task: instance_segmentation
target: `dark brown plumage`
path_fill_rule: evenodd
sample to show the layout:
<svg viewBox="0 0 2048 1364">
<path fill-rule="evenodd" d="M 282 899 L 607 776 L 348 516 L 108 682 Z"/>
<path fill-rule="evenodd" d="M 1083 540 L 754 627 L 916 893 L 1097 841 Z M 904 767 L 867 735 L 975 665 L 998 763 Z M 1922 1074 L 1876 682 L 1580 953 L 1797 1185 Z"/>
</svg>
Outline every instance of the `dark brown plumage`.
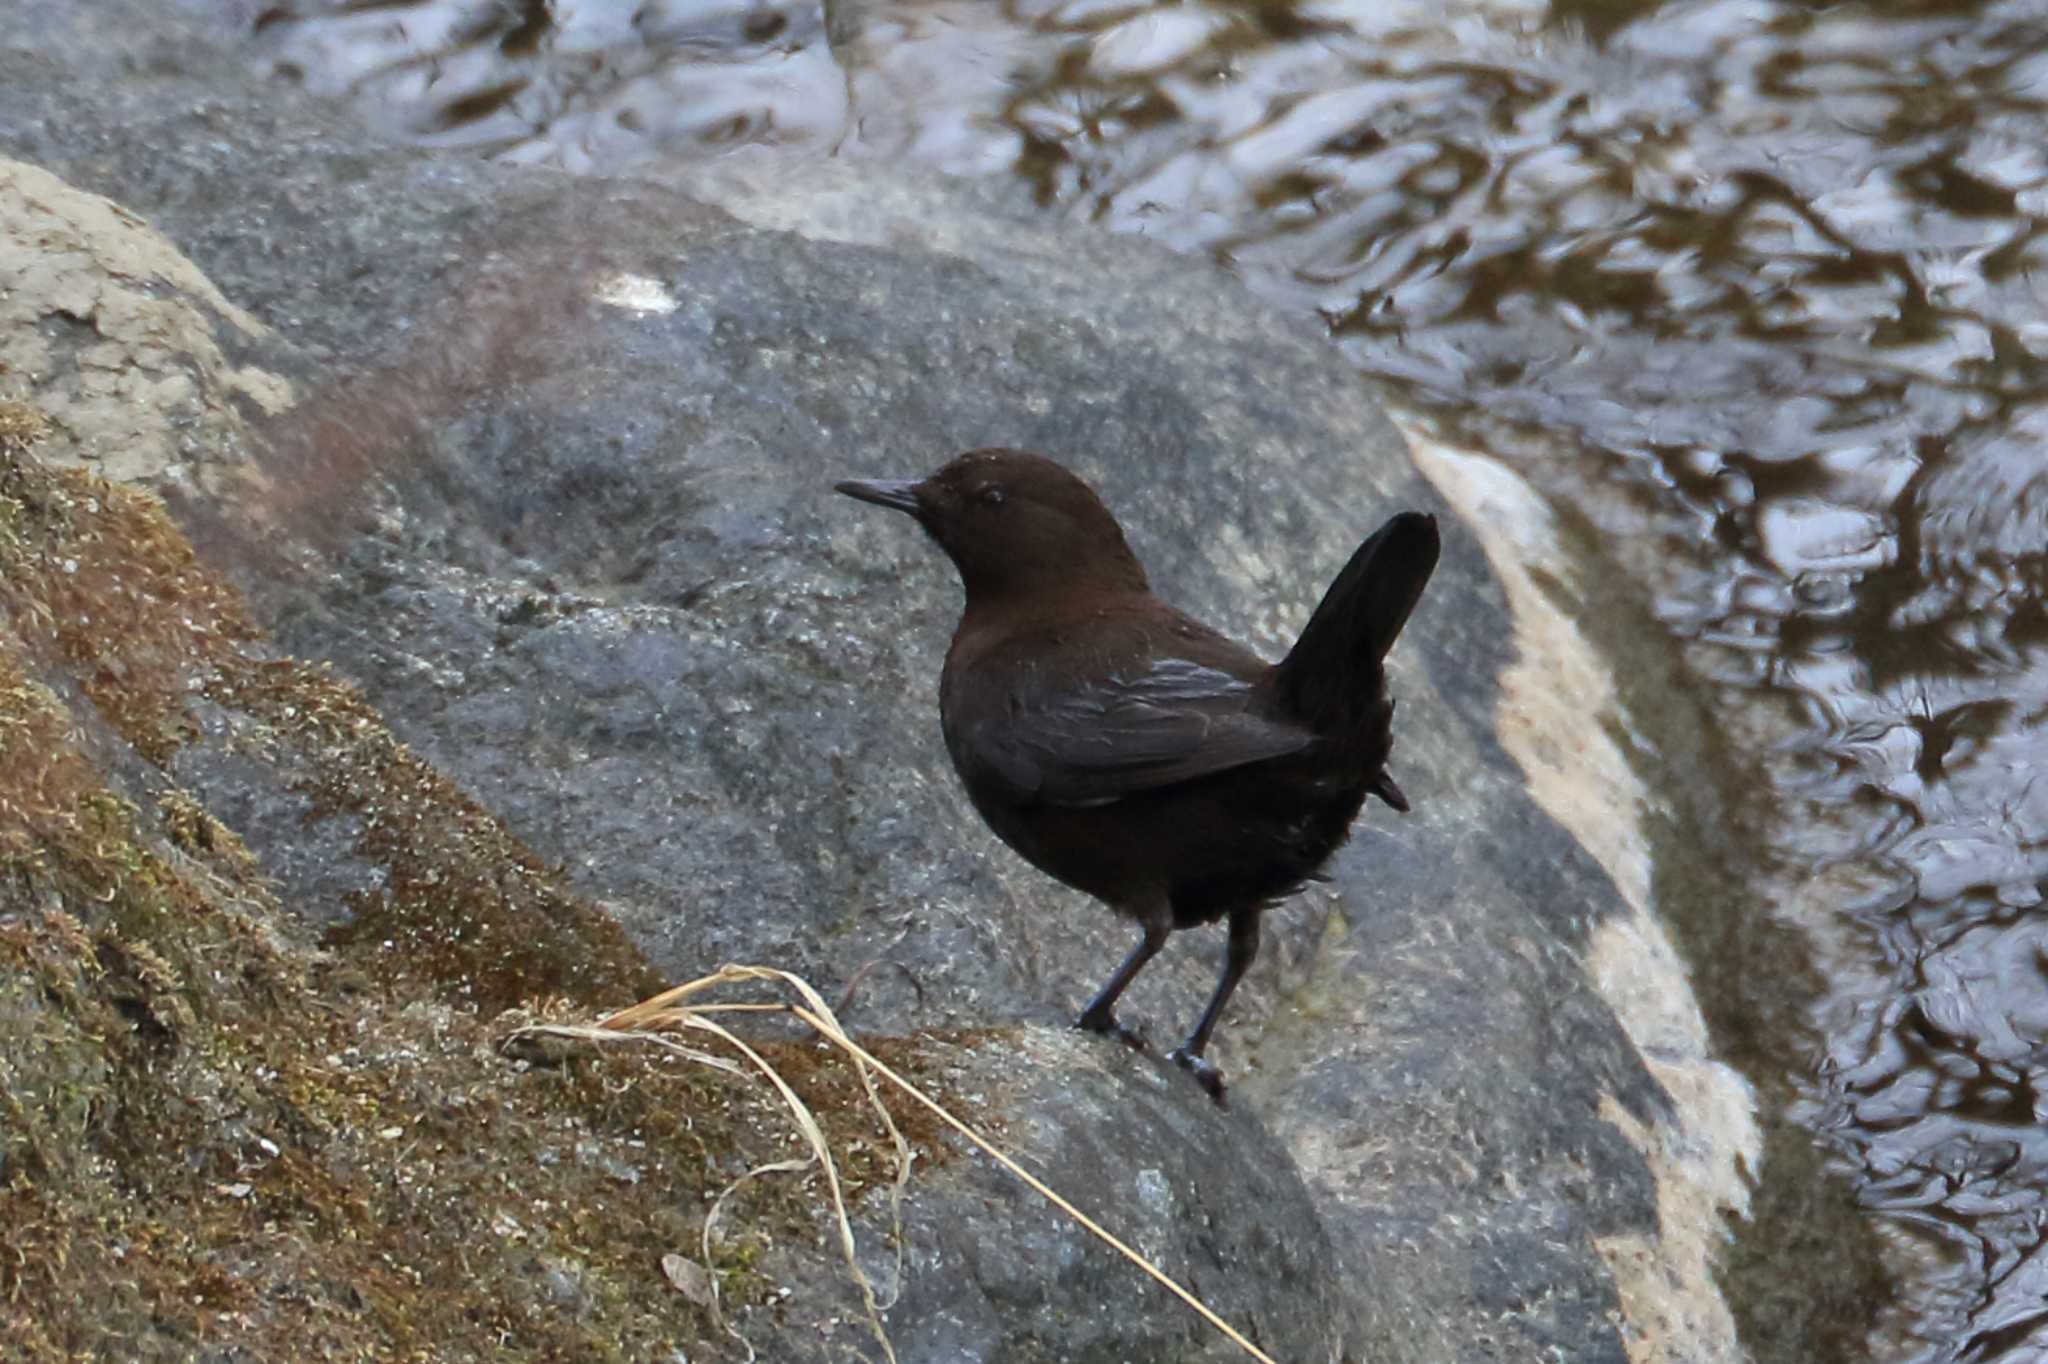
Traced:
<svg viewBox="0 0 2048 1364">
<path fill-rule="evenodd" d="M 1354 553 L 1284 661 L 1273 665 L 1155 597 L 1117 522 L 1088 485 L 1049 459 L 1016 450 L 980 450 L 960 456 L 921 482 L 840 482 L 839 492 L 913 515 L 956 563 L 967 600 L 941 676 L 941 720 L 947 747 L 973 804 L 997 834 L 1033 865 L 1138 921 L 1143 936 L 1076 1023 L 1138 1043 L 1114 1018 L 1115 1001 L 1175 929 L 1227 919 L 1230 937 L 1221 980 L 1195 1028 L 1171 1055 L 1222 1102 L 1221 1076 L 1202 1056 L 1221 1011 L 1257 950 L 1262 910 L 1312 877 L 1344 840 L 1368 793 L 1405 812 L 1409 804 L 1386 772 L 1392 709 L 1382 664 L 1434 569 L 1440 547 L 1434 517 L 1408 511 L 1392 518 Z"/>
</svg>

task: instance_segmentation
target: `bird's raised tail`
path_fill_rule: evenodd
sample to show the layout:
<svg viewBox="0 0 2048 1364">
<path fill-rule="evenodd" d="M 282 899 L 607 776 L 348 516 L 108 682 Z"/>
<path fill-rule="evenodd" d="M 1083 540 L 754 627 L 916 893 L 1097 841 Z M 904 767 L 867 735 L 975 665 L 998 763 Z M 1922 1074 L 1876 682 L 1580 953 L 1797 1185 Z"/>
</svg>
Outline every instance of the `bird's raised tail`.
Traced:
<svg viewBox="0 0 2048 1364">
<path fill-rule="evenodd" d="M 1376 762 L 1384 763 L 1391 704 L 1385 694 L 1382 662 L 1413 611 L 1437 563 L 1441 546 L 1434 516 L 1405 511 L 1393 517 L 1363 543 L 1327 591 L 1292 650 L 1278 666 L 1274 680 L 1276 698 L 1283 710 L 1323 736 L 1355 735 L 1380 749 Z M 1382 774 L 1371 789 L 1398 809 L 1408 808 L 1397 787 Z"/>
</svg>

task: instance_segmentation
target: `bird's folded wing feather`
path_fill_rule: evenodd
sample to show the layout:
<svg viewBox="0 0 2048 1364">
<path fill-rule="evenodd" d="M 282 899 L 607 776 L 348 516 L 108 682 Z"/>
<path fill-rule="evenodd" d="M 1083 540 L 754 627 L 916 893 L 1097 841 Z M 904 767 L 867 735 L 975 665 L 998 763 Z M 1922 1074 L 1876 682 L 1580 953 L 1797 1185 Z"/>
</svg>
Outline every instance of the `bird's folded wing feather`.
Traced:
<svg viewBox="0 0 2048 1364">
<path fill-rule="evenodd" d="M 968 761 L 1011 788 L 1015 796 L 1054 805 L 1095 805 L 1297 751 L 1314 740 L 1310 732 L 1246 712 L 1252 684 L 1225 672 L 1184 659 L 1155 659 L 1140 672 L 1074 682 L 1044 693 L 1023 688 L 1003 713 L 971 718 L 960 734 Z"/>
</svg>

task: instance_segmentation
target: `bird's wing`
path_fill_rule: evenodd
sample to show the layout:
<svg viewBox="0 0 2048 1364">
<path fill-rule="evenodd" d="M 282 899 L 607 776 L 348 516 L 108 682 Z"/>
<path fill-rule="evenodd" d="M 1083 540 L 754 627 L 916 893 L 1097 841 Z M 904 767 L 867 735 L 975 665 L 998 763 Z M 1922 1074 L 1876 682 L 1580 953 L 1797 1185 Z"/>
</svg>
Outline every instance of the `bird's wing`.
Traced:
<svg viewBox="0 0 2048 1364">
<path fill-rule="evenodd" d="M 1124 674 L 1066 683 L 1055 690 L 1021 687 L 1008 698 L 1003 711 L 969 719 L 954 736 L 957 757 L 1010 788 L 1012 796 L 1065 807 L 1095 805 L 1297 751 L 1313 741 L 1312 733 L 1247 712 L 1253 685 L 1230 673 L 1181 658 L 1154 659 Z"/>
</svg>

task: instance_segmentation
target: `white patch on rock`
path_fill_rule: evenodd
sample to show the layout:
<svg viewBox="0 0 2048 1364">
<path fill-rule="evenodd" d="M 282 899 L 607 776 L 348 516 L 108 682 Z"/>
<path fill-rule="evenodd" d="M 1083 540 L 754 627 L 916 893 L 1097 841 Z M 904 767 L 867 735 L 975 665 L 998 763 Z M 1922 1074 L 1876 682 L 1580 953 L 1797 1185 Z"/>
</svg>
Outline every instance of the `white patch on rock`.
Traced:
<svg viewBox="0 0 2048 1364">
<path fill-rule="evenodd" d="M 599 279 L 593 295 L 600 304 L 642 314 L 666 315 L 674 313 L 679 306 L 675 297 L 660 281 L 644 276 L 623 272 L 615 272 Z"/>
<path fill-rule="evenodd" d="M 1744 1170 L 1758 1165 L 1760 1142 L 1750 1087 L 1736 1071 L 1714 1059 L 1687 972 L 1652 910 L 1650 853 L 1640 817 L 1652 801 L 1612 735 L 1629 732 L 1606 663 L 1536 577 L 1570 588 L 1578 572 L 1558 541 L 1552 516 L 1540 497 L 1509 468 L 1483 455 L 1448 448 L 1418 430 L 1406 429 L 1419 468 L 1458 509 L 1500 579 L 1515 623 L 1516 660 L 1503 676 L 1497 721 L 1501 741 L 1527 776 L 1531 796 L 1603 865 L 1632 913 L 1595 926 L 1586 965 L 1594 983 L 1677 1108 L 1676 1124 L 1642 1124 L 1609 1096 L 1601 1111 L 1643 1154 L 1657 1182 L 1658 1233 L 1607 1237 L 1597 1243 L 1621 1297 L 1623 1334 L 1632 1364 L 1734 1364 L 1745 1359 L 1731 1314 L 1711 1271 L 1723 1240 L 1723 1212 L 1747 1215 L 1750 1191 Z"/>
</svg>

